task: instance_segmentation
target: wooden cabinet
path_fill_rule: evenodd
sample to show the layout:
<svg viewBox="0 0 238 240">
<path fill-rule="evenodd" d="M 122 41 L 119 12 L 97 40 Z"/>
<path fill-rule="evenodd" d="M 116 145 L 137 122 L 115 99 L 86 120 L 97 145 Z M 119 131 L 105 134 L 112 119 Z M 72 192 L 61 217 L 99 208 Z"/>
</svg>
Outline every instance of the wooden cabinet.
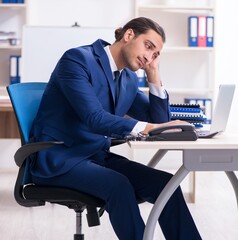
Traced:
<svg viewBox="0 0 238 240">
<path fill-rule="evenodd" d="M 16 120 L 11 104 L 5 105 L 7 104 L 1 104 L 0 102 L 0 139 L 3 138 L 20 138 L 19 130 L 18 129 Z"/>
</svg>

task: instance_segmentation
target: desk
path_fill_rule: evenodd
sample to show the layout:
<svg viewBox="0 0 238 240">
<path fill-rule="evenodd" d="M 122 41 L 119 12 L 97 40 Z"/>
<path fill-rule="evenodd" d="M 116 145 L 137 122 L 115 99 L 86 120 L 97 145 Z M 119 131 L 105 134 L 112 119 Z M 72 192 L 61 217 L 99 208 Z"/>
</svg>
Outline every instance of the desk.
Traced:
<svg viewBox="0 0 238 240">
<path fill-rule="evenodd" d="M 181 150 L 183 154 L 182 166 L 177 171 L 158 197 L 152 209 L 147 221 L 143 240 L 152 240 L 157 221 L 162 211 L 168 200 L 189 172 L 194 171 L 225 171 L 235 191 L 237 201 L 238 203 L 238 179 L 233 171 L 238 170 L 238 135 L 226 134 L 221 134 L 223 135 L 216 136 L 212 139 L 199 139 L 196 141 L 173 141 L 147 142 L 133 141 L 128 143 L 132 150 L 141 149 L 156 149 L 158 150 L 153 157 L 148 165 L 151 166 L 155 166 L 168 151 L 177 150 Z"/>
</svg>

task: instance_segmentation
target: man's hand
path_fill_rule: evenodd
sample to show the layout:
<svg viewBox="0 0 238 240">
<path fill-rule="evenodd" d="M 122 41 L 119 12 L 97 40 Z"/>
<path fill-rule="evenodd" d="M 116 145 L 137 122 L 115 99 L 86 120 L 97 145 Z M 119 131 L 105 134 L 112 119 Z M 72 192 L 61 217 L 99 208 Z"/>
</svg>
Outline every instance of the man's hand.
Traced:
<svg viewBox="0 0 238 240">
<path fill-rule="evenodd" d="M 158 55 L 150 64 L 146 64 L 144 68 L 144 69 L 146 73 L 148 82 L 155 84 L 159 84 L 157 85 L 162 86 L 162 84 L 159 71 L 159 61 L 160 57 Z"/>
<path fill-rule="evenodd" d="M 165 122 L 167 123 L 156 124 L 148 123 L 146 126 L 146 127 L 142 133 L 144 134 L 148 134 L 149 131 L 153 129 L 166 126 L 175 125 L 191 125 L 191 124 L 185 121 L 177 120 L 172 120 L 174 121 Z"/>
</svg>

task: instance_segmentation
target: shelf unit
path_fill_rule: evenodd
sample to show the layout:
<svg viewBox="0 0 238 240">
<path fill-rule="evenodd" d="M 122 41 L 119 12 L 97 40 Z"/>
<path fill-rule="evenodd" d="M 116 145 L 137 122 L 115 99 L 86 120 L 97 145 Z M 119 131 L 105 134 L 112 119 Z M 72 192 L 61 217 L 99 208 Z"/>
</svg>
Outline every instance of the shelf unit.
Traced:
<svg viewBox="0 0 238 240">
<path fill-rule="evenodd" d="M 188 47 L 188 17 L 193 15 L 202 16 L 214 16 L 215 20 L 215 0 L 179 0 L 175 1 L 169 0 L 135 0 L 135 17 L 141 16 L 148 17 L 156 21 L 164 28 L 166 35 L 166 42 L 161 53 L 160 67 L 161 75 L 164 84 L 170 95 L 171 102 L 182 103 L 185 98 L 190 97 L 213 98 L 215 86 L 214 65 L 215 67 L 215 47 Z"/>
<path fill-rule="evenodd" d="M 9 4 L 0 2 L 0 31 L 12 32 L 10 31 L 16 32 L 16 37 L 18 40 L 18 44 L 16 45 L 10 45 L 10 43 L 4 42 L 0 42 L 0 85 L 1 93 L 9 83 L 9 59 L 11 55 L 20 55 L 21 53 L 21 42 L 22 32 L 23 26 L 28 23 L 27 22 L 28 17 L 27 12 L 28 7 L 27 0 L 25 0 L 25 3 L 20 3 L 16 4 L 10 3 Z"/>
</svg>

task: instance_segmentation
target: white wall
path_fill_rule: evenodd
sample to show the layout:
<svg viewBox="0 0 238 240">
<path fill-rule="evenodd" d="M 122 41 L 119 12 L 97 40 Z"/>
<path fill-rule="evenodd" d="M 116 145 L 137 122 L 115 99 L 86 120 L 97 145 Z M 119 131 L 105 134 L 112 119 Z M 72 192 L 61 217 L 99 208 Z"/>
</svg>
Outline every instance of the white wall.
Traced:
<svg viewBox="0 0 238 240">
<path fill-rule="evenodd" d="M 127 21 L 133 16 L 134 12 L 134 0 L 28 0 L 30 6 L 29 13 L 29 20 L 30 24 L 34 25 L 55 26 L 70 26 L 76 22 L 80 25 L 84 27 L 116 27 L 120 26 Z"/>
</svg>

